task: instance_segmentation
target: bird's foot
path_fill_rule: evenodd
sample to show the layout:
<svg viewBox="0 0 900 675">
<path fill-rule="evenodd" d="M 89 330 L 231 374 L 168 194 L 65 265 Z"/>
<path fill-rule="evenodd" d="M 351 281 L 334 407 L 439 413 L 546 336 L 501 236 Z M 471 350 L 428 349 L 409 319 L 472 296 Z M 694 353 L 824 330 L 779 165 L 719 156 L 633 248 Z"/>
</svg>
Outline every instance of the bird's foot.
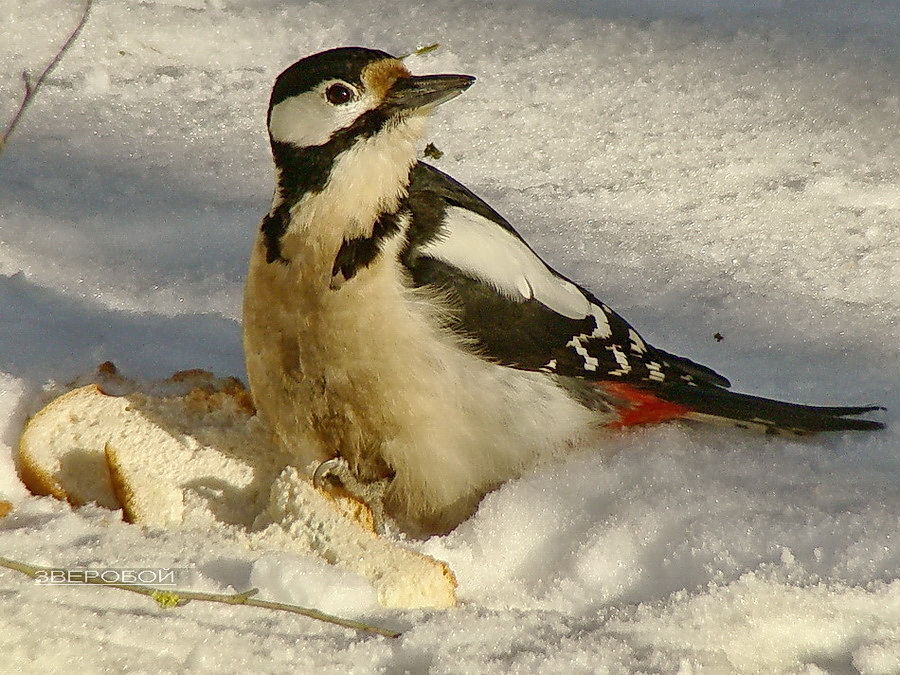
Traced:
<svg viewBox="0 0 900 675">
<path fill-rule="evenodd" d="M 320 490 L 329 491 L 339 486 L 354 499 L 365 505 L 371 512 L 375 532 L 380 535 L 385 533 L 384 497 L 390 482 L 389 478 L 368 482 L 360 480 L 355 474 L 346 460 L 340 456 L 322 462 L 315 468 L 312 478 L 314 487 Z"/>
</svg>

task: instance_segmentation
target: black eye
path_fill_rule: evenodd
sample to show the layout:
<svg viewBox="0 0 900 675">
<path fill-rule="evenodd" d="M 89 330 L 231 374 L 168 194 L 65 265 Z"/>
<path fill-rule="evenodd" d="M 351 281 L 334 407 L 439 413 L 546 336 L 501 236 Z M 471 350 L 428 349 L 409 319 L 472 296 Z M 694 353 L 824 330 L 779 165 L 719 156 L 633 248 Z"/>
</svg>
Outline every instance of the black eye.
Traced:
<svg viewBox="0 0 900 675">
<path fill-rule="evenodd" d="M 350 101 L 354 96 L 354 91 L 344 84 L 336 83 L 329 86 L 325 92 L 327 101 L 334 105 L 341 105 Z"/>
</svg>

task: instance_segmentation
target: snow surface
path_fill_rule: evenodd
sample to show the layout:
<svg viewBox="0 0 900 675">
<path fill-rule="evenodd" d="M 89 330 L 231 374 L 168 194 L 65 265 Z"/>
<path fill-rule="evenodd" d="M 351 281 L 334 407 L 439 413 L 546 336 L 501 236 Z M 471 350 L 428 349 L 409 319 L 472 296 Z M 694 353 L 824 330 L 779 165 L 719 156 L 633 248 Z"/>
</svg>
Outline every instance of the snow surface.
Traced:
<svg viewBox="0 0 900 675">
<path fill-rule="evenodd" d="M 220 591 L 258 586 L 262 598 L 303 603 L 405 630 L 398 640 L 373 637 L 286 614 L 201 603 L 167 611 L 140 597 L 106 589 L 38 586 L 16 572 L 0 570 L 0 650 L 3 672 L 527 672 L 900 673 L 900 285 L 900 14 L 896 0 L 706 0 L 431 2 L 339 0 L 323 3 L 234 0 L 98 1 L 87 28 L 40 94 L 0 161 L 0 497 L 16 507 L 0 524 L 0 555 L 46 565 L 189 568 L 192 588 Z M 480 78 L 473 88 L 438 112 L 429 138 L 446 154 L 436 165 L 464 181 L 507 216 L 554 266 L 585 284 L 636 325 L 652 343 L 721 369 L 740 390 L 814 403 L 882 403 L 888 431 L 799 441 L 672 425 L 612 435 L 607 445 L 535 472 L 490 494 L 475 517 L 448 536 L 414 544 L 449 563 L 460 578 L 458 610 L 390 612 L 378 608 L 366 583 L 312 559 L 250 552 L 207 532 L 146 530 L 120 523 L 116 514 L 29 496 L 15 476 L 11 450 L 39 390 L 49 380 L 65 381 L 109 358 L 130 376 L 164 376 L 177 369 L 203 367 L 222 375 L 243 373 L 239 325 L 241 288 L 251 237 L 272 193 L 264 123 L 269 88 L 276 73 L 300 57 L 330 47 L 355 43 L 401 53 L 434 41 L 442 48 L 409 61 L 416 72 L 463 72 Z M 0 121 L 11 117 L 21 92 L 20 71 L 41 69 L 77 18 L 78 1 L 0 0 Z"/>
</svg>

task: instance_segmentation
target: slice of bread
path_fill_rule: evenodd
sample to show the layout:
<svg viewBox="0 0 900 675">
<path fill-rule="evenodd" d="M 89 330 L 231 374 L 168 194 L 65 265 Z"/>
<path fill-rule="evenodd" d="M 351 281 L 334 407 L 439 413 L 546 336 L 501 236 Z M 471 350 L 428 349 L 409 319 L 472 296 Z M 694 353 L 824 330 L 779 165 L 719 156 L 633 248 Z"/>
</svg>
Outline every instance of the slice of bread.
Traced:
<svg viewBox="0 0 900 675">
<path fill-rule="evenodd" d="M 20 439 L 17 463 L 21 479 L 34 494 L 52 496 L 78 506 L 90 503 L 122 511 L 125 521 L 148 526 L 218 528 L 252 549 L 281 549 L 316 555 L 330 563 L 354 571 L 372 582 L 383 605 L 390 607 L 447 607 L 455 605 L 455 579 L 445 564 L 405 548 L 375 534 L 369 507 L 347 495 L 322 492 L 314 488 L 307 474 L 290 466 L 292 458 L 275 444 L 253 408 L 248 392 L 233 378 L 218 379 L 203 371 L 186 371 L 161 382 L 139 383 L 123 378 L 111 364 L 104 364 L 94 377 L 95 382 L 73 389 L 50 402 L 29 420 Z"/>
<path fill-rule="evenodd" d="M 143 448 L 144 474 L 158 477 L 169 468 L 168 477 L 207 471 L 210 466 L 194 467 L 196 459 L 170 467 L 164 463 L 184 449 L 208 442 L 222 447 L 224 457 L 245 447 L 244 454 L 254 454 L 253 446 L 259 447 L 255 463 L 267 467 L 272 481 L 289 459 L 274 446 L 257 418 L 249 394 L 237 379 L 218 378 L 202 370 L 182 371 L 165 380 L 141 383 L 122 377 L 111 363 L 104 363 L 90 376 L 80 378 L 77 382 L 91 381 L 53 399 L 29 420 L 20 438 L 17 466 L 21 479 L 34 494 L 54 496 L 77 506 L 92 503 L 115 510 L 123 506 L 110 475 L 105 449 L 108 443 L 125 448 Z M 236 427 L 240 427 L 233 443 L 228 441 Z M 126 510 L 126 520 L 135 522 Z M 234 468 L 229 462 L 225 473 Z"/>
<path fill-rule="evenodd" d="M 105 396 L 97 385 L 89 385 L 69 392 L 53 401 L 30 419 L 20 439 L 17 461 L 19 476 L 33 494 L 53 496 L 77 507 L 91 502 L 110 509 L 121 508 L 112 486 L 103 451 L 103 446 L 111 429 L 115 430 L 124 416 L 128 401 L 124 398 Z"/>
<path fill-rule="evenodd" d="M 382 606 L 396 608 L 428 607 L 442 608 L 455 606 L 455 576 L 447 565 L 430 557 L 399 546 L 375 534 L 374 529 L 360 529 L 356 520 L 346 517 L 347 508 L 352 509 L 359 503 L 346 497 L 335 497 L 314 488 L 308 476 L 294 467 L 286 467 L 273 486 L 268 506 L 257 521 L 258 535 L 254 541 L 256 547 L 270 549 L 275 541 L 283 548 L 300 552 L 314 552 L 322 558 L 350 570 L 371 581 Z"/>
<path fill-rule="evenodd" d="M 292 458 L 273 443 L 260 420 L 229 393 L 195 388 L 183 396 L 149 396 L 137 391 L 127 395 L 127 419 L 122 420 L 117 433 L 110 435 L 103 448 L 113 488 L 127 521 L 162 527 L 180 526 L 196 519 L 249 527 L 268 502 L 271 484 Z"/>
</svg>

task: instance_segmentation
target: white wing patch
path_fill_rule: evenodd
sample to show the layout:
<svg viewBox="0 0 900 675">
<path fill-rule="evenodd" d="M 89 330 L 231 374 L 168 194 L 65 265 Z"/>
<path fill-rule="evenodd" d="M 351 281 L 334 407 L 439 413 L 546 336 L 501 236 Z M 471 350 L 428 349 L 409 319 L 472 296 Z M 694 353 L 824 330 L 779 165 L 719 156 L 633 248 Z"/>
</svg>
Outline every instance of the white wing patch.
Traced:
<svg viewBox="0 0 900 675">
<path fill-rule="evenodd" d="M 488 219 L 462 207 L 448 207 L 444 221 L 445 235 L 421 248 L 425 255 L 453 266 L 472 277 L 489 285 L 505 296 L 518 302 L 534 299 L 556 312 L 570 319 L 582 319 L 594 313 L 592 305 L 577 287 L 552 273 L 545 263 L 520 240 L 508 231 Z"/>
</svg>

